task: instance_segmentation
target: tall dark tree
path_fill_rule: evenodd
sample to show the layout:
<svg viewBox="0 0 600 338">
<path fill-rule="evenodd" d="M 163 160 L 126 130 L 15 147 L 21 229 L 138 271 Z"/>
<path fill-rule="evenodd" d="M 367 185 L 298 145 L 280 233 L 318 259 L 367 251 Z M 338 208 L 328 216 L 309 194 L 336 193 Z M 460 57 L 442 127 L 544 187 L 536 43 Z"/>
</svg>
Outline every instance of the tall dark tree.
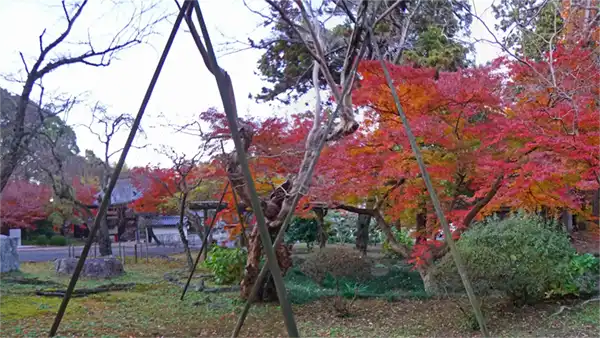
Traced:
<svg viewBox="0 0 600 338">
<path fill-rule="evenodd" d="M 101 158 L 97 157 L 90 152 L 86 152 L 86 156 L 92 161 L 96 163 L 102 168 L 101 185 L 101 192 L 98 197 L 102 198 L 109 185 L 110 178 L 114 169 L 111 163 L 112 159 L 120 154 L 123 149 L 120 145 L 115 145 L 115 138 L 121 130 L 130 129 L 134 121 L 133 115 L 125 114 L 114 115 L 108 112 L 108 108 L 98 102 L 93 108 L 92 119 L 87 128 L 91 134 L 95 136 L 102 145 L 103 153 Z M 102 256 L 112 255 L 112 249 L 109 234 L 109 228 L 106 213 L 100 223 L 99 251 Z M 139 135 L 145 137 L 144 131 L 140 128 Z M 133 148 L 143 148 L 147 145 L 138 146 L 133 144 Z M 122 172 L 127 171 L 124 167 Z"/>
<path fill-rule="evenodd" d="M 456 40 L 461 33 L 468 34 L 472 20 L 465 10 L 469 5 L 467 0 L 447 1 L 409 0 L 401 2 L 385 0 L 383 5 L 378 8 L 378 15 L 388 14 L 376 25 L 374 32 L 376 36 L 372 43 L 377 44 L 387 60 L 395 63 L 408 62 L 421 66 L 429 66 L 434 65 L 442 70 L 455 70 L 468 65 L 467 55 L 469 50 L 466 45 Z M 275 1 L 294 25 L 290 25 L 279 12 L 272 9 L 269 15 L 259 14 L 265 19 L 264 25 L 271 28 L 271 36 L 258 40 L 249 39 L 249 46 L 265 51 L 258 62 L 258 74 L 266 81 L 272 84 L 271 88 L 265 87 L 254 97 L 259 101 L 267 101 L 278 100 L 287 104 L 297 99 L 312 88 L 312 59 L 307 47 L 303 44 L 301 35 L 308 34 L 299 11 L 292 0 L 279 0 Z M 326 49 L 325 53 L 330 71 L 336 81 L 341 77 L 340 71 L 343 66 L 344 52 L 351 39 L 352 26 L 355 20 L 352 14 L 360 1 L 348 0 L 337 1 L 323 0 L 320 6 L 312 11 L 320 20 L 319 29 Z M 326 88 L 326 82 L 321 74 L 319 83 L 322 88 Z M 374 59 L 371 47 L 366 56 L 367 59 Z"/>
<path fill-rule="evenodd" d="M 557 40 L 563 27 L 563 20 L 560 13 L 561 7 L 561 0 L 502 0 L 492 6 L 495 16 L 499 21 L 495 28 L 504 32 L 503 42 L 507 48 L 514 49 L 516 55 L 530 59 L 537 60 L 541 60 L 550 47 L 556 45 Z"/>
<path fill-rule="evenodd" d="M 153 32 L 154 25 L 165 18 L 164 13 L 159 13 L 155 2 L 145 2 L 139 5 L 132 1 L 118 1 L 111 3 L 116 7 L 112 10 L 123 11 L 122 5 L 133 5 L 133 10 L 129 20 L 121 27 L 117 27 L 112 39 L 107 39 L 108 43 L 103 44 L 97 41 L 92 41 L 89 34 L 85 35 L 89 39 L 81 40 L 75 40 L 73 36 L 78 28 L 82 26 L 81 15 L 88 6 L 89 0 L 67 2 L 61 1 L 65 23 L 59 29 L 57 37 L 49 40 L 45 28 L 39 36 L 39 54 L 31 59 L 22 53 L 18 52 L 23 64 L 24 76 L 11 76 L 23 87 L 20 95 L 13 100 L 14 111 L 10 120 L 2 118 L 2 133 L 7 135 L 2 141 L 0 180 L 0 192 L 4 189 L 10 178 L 22 162 L 39 129 L 43 126 L 44 115 L 42 111 L 47 106 L 46 102 L 50 101 L 55 102 L 55 98 L 49 101 L 41 80 L 47 75 L 68 66 L 81 65 L 96 67 L 104 67 L 109 66 L 111 62 L 119 52 L 144 42 Z M 63 51 L 63 46 L 79 46 L 77 51 Z M 39 95 L 35 92 L 39 87 Z"/>
</svg>

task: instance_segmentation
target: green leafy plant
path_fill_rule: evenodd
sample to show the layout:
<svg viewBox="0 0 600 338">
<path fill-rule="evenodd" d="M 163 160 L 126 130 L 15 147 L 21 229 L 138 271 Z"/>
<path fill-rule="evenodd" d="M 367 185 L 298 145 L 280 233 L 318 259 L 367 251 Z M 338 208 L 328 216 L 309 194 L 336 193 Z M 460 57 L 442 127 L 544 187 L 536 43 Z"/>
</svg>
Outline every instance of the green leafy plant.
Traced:
<svg viewBox="0 0 600 338">
<path fill-rule="evenodd" d="M 408 250 L 412 250 L 412 246 L 414 245 L 414 240 L 408 231 L 403 229 L 399 230 L 394 227 L 391 229 L 394 236 L 397 242 L 404 245 L 410 249 Z M 387 256 L 394 257 L 398 254 L 392 250 L 389 243 L 387 239 L 383 239 L 382 252 Z M 381 236 L 384 237 L 383 233 Z"/>
<path fill-rule="evenodd" d="M 286 232 L 285 237 L 285 242 L 288 243 L 302 242 L 307 244 L 308 249 L 310 250 L 317 238 L 317 222 L 315 219 L 295 217 L 293 220 L 288 231 Z"/>
<path fill-rule="evenodd" d="M 354 244 L 355 242 L 355 234 L 357 221 L 357 217 L 354 215 L 343 216 L 339 213 L 330 211 L 327 216 L 326 220 L 331 223 L 328 240 L 329 243 L 336 244 L 340 243 L 341 244 L 349 243 Z"/>
<path fill-rule="evenodd" d="M 225 248 L 217 246 L 214 246 L 210 251 L 207 258 L 202 264 L 211 271 L 215 275 L 214 278 L 215 283 L 220 284 L 231 284 L 238 283 L 242 278 L 247 255 L 245 250 L 238 248 Z"/>
<path fill-rule="evenodd" d="M 577 254 L 572 257 L 568 267 L 568 274 L 564 280 L 557 284 L 548 292 L 547 296 L 558 295 L 562 296 L 569 295 L 593 294 L 598 292 L 598 281 L 600 278 L 600 260 L 592 254 L 587 253 L 585 254 Z"/>
</svg>

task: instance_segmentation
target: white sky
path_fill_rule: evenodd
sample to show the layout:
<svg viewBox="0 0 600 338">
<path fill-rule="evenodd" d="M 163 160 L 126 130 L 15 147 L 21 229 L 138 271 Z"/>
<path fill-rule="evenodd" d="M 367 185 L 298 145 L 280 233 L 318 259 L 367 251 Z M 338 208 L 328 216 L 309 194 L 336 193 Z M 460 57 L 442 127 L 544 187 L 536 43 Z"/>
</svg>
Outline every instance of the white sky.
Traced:
<svg viewBox="0 0 600 338">
<path fill-rule="evenodd" d="M 131 149 L 126 162 L 129 167 L 150 164 L 169 165 L 169 161 L 154 150 L 161 145 L 169 145 L 181 152 L 192 154 L 200 144 L 197 138 L 172 132 L 172 128 L 161 126 L 166 121 L 157 117 L 162 113 L 168 116 L 171 123 L 183 124 L 197 119 L 199 113 L 211 107 L 223 108 L 214 78 L 206 69 L 184 22 L 178 33 L 151 99 L 142 123 L 147 135 L 147 140 L 138 140 L 138 144 L 150 144 L 146 149 Z M 80 65 L 60 68 L 43 80 L 46 90 L 74 94 L 85 94 L 90 103 L 98 100 L 109 106 L 113 114 L 128 113 L 135 116 L 172 27 L 167 21 L 156 28 L 159 33 L 151 38 L 148 45 L 137 46 L 119 55 L 119 59 L 106 68 L 97 68 Z M 263 32 L 256 29 L 262 20 L 247 9 L 241 0 L 199 0 L 214 44 L 220 54 L 219 63 L 232 77 L 239 115 L 268 116 L 274 114 L 279 115 L 308 109 L 301 103 L 288 107 L 259 104 L 248 98 L 249 93 L 258 93 L 263 84 L 259 76 L 254 74 L 260 51 L 248 50 L 224 56 L 223 43 L 235 40 L 246 41 L 248 37 L 259 38 Z M 31 67 L 40 51 L 38 37 L 46 27 L 45 45 L 64 29 L 65 23 L 58 0 L 0 0 L 0 31 L 4 33 L 0 39 L 0 74 L 23 74 L 23 66 L 18 52 L 23 53 Z M 89 27 L 93 40 L 101 43 L 103 38 L 110 37 L 127 13 L 111 10 L 110 1 L 90 0 L 90 6 L 86 8 L 73 30 L 73 41 L 86 36 Z M 76 131 L 80 150 L 91 149 L 99 156 L 103 153 L 102 145 L 86 128 L 78 125 L 91 123 L 91 111 L 82 104 L 69 114 L 67 121 Z M 476 63 L 484 63 L 498 56 L 500 52 L 496 46 L 482 42 L 476 45 Z M 491 29 L 494 25 L 494 18 L 489 8 L 494 0 L 472 0 L 478 13 Z M 491 40 L 491 36 L 478 21 L 474 20 L 471 29 L 473 38 Z M 0 77 L 0 86 L 14 93 L 20 93 L 22 88 L 19 84 L 9 82 Z M 165 13 L 177 11 L 174 0 L 162 0 L 161 5 Z M 247 0 L 248 5 L 255 10 L 265 9 L 267 4 L 259 0 Z M 114 149 L 121 148 L 129 130 L 124 130 L 115 140 Z M 110 160 L 117 162 L 118 155 Z"/>
</svg>

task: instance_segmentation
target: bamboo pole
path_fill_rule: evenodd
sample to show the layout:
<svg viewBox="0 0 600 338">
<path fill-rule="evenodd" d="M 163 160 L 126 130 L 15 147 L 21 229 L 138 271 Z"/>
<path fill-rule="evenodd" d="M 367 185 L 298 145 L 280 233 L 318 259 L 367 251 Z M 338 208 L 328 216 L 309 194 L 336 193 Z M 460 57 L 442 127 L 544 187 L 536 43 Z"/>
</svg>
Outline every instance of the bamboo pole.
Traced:
<svg viewBox="0 0 600 338">
<path fill-rule="evenodd" d="M 228 75 L 219 67 L 202 13 L 200 6 L 197 0 L 193 0 L 193 4 L 200 26 L 206 47 L 206 50 L 200 49 L 202 45 L 200 38 L 191 19 L 186 17 L 186 21 L 198 46 L 201 53 L 206 52 L 205 62 L 207 62 L 209 70 L 213 73 L 221 96 L 228 122 L 228 125 L 235 145 L 236 151 L 249 192 L 258 227 L 267 258 L 267 263 L 272 274 L 288 334 L 291 337 L 299 337 L 299 333 L 297 327 L 290 302 L 287 298 L 285 287 L 282 276 L 272 244 L 269 232 L 254 183 L 249 168 L 248 162 L 237 126 L 237 116 L 231 81 Z"/>
<path fill-rule="evenodd" d="M 260 286 L 267 274 L 267 265 L 265 264 L 262 268 L 252 289 L 249 297 L 239 317 L 231 337 L 237 337 L 244 323 L 253 301 L 254 301 L 258 293 Z M 341 108 L 342 108 L 342 104 L 338 104 L 327 124 L 325 132 L 319 141 L 318 146 L 317 155 L 309 170 L 308 177 L 312 177 L 312 173 L 320 156 L 322 150 L 326 142 L 326 137 L 332 129 L 334 121 L 338 115 Z M 273 249 L 283 241 L 284 236 L 295 210 L 297 204 L 300 198 L 300 194 L 296 194 L 292 203 L 292 207 L 286 217 L 277 235 L 273 245 Z M 340 102 L 345 102 L 346 96 L 350 94 L 350 90 L 355 77 L 353 75 L 346 78 L 344 84 Z M 362 44 L 357 56 L 353 62 L 351 69 L 351 74 L 355 74 L 359 62 L 366 50 L 367 43 L 366 42 Z"/>
<path fill-rule="evenodd" d="M 55 336 L 62 319 L 88 254 L 95 236 L 100 226 L 100 221 L 105 215 L 112 193 L 124 164 L 129 150 L 130 149 L 143 116 L 166 59 L 182 20 L 185 12 L 191 3 L 185 2 L 180 10 L 155 71 L 143 99 L 136 117 L 131 127 L 131 130 L 123 148 L 121 155 L 113 173 L 97 214 L 94 223 L 93 228 L 84 247 L 77 265 L 74 271 L 67 289 L 49 333 L 50 338 Z"/>
<path fill-rule="evenodd" d="M 489 335 L 483 314 L 481 310 L 479 301 L 473 290 L 471 283 L 465 268 L 465 265 L 453 239 L 448 223 L 446 219 L 436 192 L 433 186 L 422 156 L 421 152 L 401 104 L 399 96 L 388 68 L 382 57 L 378 46 L 374 44 L 373 49 L 376 56 L 380 63 L 387 83 L 390 89 L 395 105 L 416 159 L 422 176 L 428 191 L 437 216 L 442 226 L 445 236 L 444 236 L 456 265 L 477 320 L 481 331 L 484 337 L 488 337 Z M 373 31 L 370 27 L 368 35 L 373 36 Z"/>
</svg>

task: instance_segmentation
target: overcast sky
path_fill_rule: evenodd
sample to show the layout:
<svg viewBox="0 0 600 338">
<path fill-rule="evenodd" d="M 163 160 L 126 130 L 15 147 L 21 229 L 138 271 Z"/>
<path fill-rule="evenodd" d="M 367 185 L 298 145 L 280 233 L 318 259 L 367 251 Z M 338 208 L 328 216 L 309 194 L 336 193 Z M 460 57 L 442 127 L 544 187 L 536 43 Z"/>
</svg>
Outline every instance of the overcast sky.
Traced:
<svg viewBox="0 0 600 338">
<path fill-rule="evenodd" d="M 183 124 L 197 119 L 199 113 L 211 107 L 223 107 L 214 78 L 206 69 L 184 22 L 179 31 L 153 94 L 142 123 L 148 139 L 138 139 L 137 145 L 150 144 L 144 149 L 131 149 L 127 159 L 128 167 L 150 164 L 170 165 L 168 160 L 154 150 L 161 145 L 168 145 L 188 154 L 193 153 L 200 143 L 196 137 L 173 133 L 172 128 L 163 125 L 167 122 L 159 117 L 161 113 L 167 115 L 171 123 Z M 98 100 L 107 105 L 114 114 L 127 113 L 136 114 L 172 26 L 168 21 L 156 27 L 158 34 L 152 37 L 147 45 L 137 46 L 120 54 L 119 59 L 105 69 L 79 65 L 61 68 L 44 79 L 45 90 L 74 94 L 85 94 L 85 98 L 90 104 Z M 248 37 L 259 38 L 266 32 L 257 28 L 262 20 L 248 10 L 241 0 L 200 0 L 212 40 L 219 52 L 219 63 L 232 77 L 239 115 L 268 116 L 274 114 L 284 114 L 307 109 L 302 103 L 287 107 L 258 104 L 248 97 L 249 93 L 257 93 L 264 84 L 254 72 L 261 52 L 248 50 L 230 54 L 224 44 L 235 40 L 246 41 Z M 22 53 L 31 65 L 39 53 L 39 35 L 46 28 L 45 45 L 63 29 L 66 23 L 58 0 L 0 0 L 0 31 L 4 32 L 0 44 L 0 74 L 23 74 L 23 64 L 18 52 Z M 87 37 L 88 27 L 93 41 L 104 42 L 122 25 L 129 11 L 114 10 L 110 1 L 90 0 L 90 7 L 86 8 L 74 28 L 72 42 Z M 67 121 L 76 131 L 80 150 L 91 149 L 98 155 L 103 154 L 102 146 L 86 127 L 91 121 L 90 109 L 85 104 L 75 108 L 67 117 Z M 495 46 L 482 42 L 476 44 L 476 63 L 484 63 L 498 56 L 500 52 Z M 494 25 L 494 18 L 489 8 L 494 0 L 471 0 L 476 10 L 491 29 Z M 491 39 L 482 24 L 475 19 L 471 29 L 473 39 Z M 0 78 L 0 86 L 14 93 L 21 93 L 21 85 Z M 162 0 L 158 14 L 177 11 L 173 0 Z M 267 9 L 266 4 L 259 0 L 247 0 L 247 5 L 256 10 Z M 127 135 L 128 129 L 115 138 L 114 149 L 121 148 Z M 72 47 L 65 46 L 60 51 L 64 53 Z M 111 161 L 119 160 L 116 156 Z"/>
</svg>

